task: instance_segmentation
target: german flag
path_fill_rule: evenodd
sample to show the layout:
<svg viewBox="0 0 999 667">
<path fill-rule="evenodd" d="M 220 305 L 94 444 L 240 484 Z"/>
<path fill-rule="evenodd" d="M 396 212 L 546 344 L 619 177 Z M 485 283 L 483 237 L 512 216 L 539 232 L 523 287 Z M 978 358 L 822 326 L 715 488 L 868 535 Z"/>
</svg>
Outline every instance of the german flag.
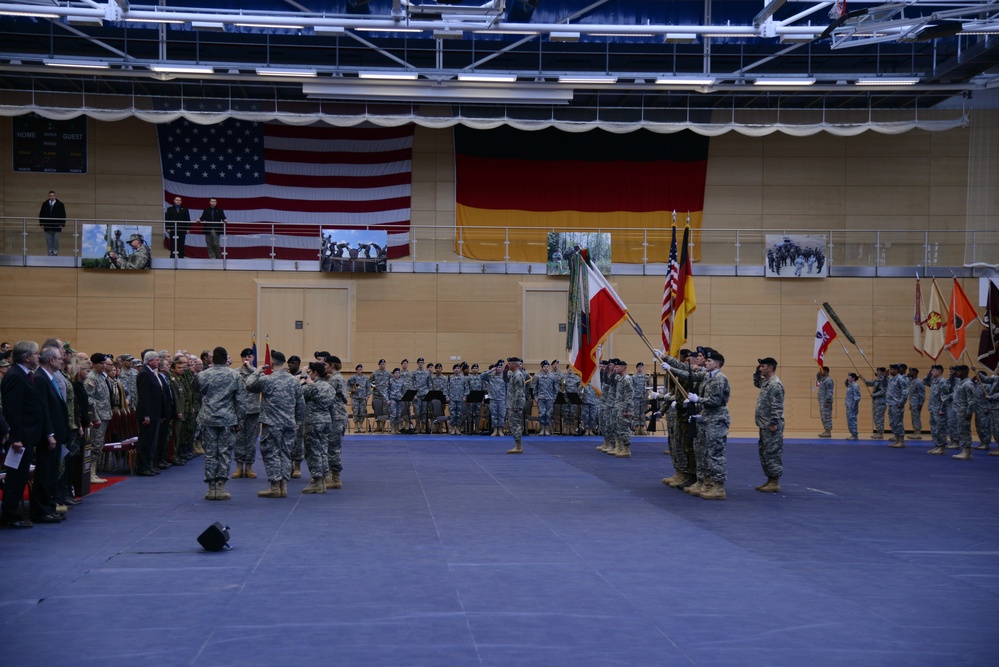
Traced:
<svg viewBox="0 0 999 667">
<path fill-rule="evenodd" d="M 612 260 L 623 263 L 640 263 L 646 255 L 651 262 L 667 262 L 674 211 L 681 226 L 689 218 L 692 229 L 699 231 L 703 207 L 709 138 L 685 130 L 671 135 L 642 130 L 621 135 L 597 129 L 574 134 L 557 130 L 522 131 L 506 126 L 486 131 L 455 126 L 457 227 L 456 251 L 468 258 L 489 261 L 509 261 L 546 262 L 547 234 L 551 231 L 612 231 Z"/>
</svg>

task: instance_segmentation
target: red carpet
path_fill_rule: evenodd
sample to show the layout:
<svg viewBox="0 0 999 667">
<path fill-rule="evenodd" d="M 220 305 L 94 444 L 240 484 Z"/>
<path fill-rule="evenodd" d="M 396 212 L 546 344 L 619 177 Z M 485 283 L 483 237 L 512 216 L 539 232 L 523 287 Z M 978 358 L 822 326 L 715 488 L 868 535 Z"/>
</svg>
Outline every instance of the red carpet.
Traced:
<svg viewBox="0 0 999 667">
<path fill-rule="evenodd" d="M 106 483 L 101 483 L 97 484 L 91 483 L 90 488 L 91 494 L 101 490 L 106 489 L 116 484 L 129 478 L 129 476 L 117 476 L 105 475 L 101 478 L 107 480 Z"/>
</svg>

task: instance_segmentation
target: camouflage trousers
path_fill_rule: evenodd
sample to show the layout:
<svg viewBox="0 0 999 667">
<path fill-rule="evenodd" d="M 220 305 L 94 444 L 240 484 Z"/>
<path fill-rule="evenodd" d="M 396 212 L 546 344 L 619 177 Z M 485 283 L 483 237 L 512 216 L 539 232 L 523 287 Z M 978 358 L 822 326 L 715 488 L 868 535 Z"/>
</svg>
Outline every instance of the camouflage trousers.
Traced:
<svg viewBox="0 0 999 667">
<path fill-rule="evenodd" d="M 991 402 L 990 405 L 991 429 L 991 437 L 999 443 L 999 402 Z M 984 442 L 983 442 L 983 444 L 989 444 Z"/>
<path fill-rule="evenodd" d="M 465 412 L 465 418 L 467 422 L 467 429 L 470 434 L 474 434 L 478 432 L 479 428 L 479 424 L 482 412 L 482 403 L 470 403 L 466 405 Z"/>
<path fill-rule="evenodd" d="M 904 437 L 905 433 L 904 422 L 904 406 L 900 407 L 892 404 L 888 409 L 889 422 L 890 428 L 894 436 L 899 437 Z"/>
<path fill-rule="evenodd" d="M 90 437 L 91 463 L 93 471 L 99 471 L 98 465 L 102 458 L 104 444 L 109 422 L 102 422 L 101 425 L 95 428 L 90 428 Z M 159 462 L 154 457 L 154 465 Z"/>
<path fill-rule="evenodd" d="M 632 434 L 631 425 L 631 417 L 623 414 L 617 414 L 615 421 L 615 435 L 617 444 L 630 447 L 631 441 L 630 439 Z"/>
<path fill-rule="evenodd" d="M 342 471 L 341 451 L 343 439 L 346 427 L 346 421 L 337 420 L 339 421 L 333 421 L 327 447 L 327 454 L 329 470 L 334 473 L 338 473 Z"/>
<path fill-rule="evenodd" d="M 884 432 L 885 413 L 887 409 L 887 404 L 885 399 L 876 399 L 878 398 L 872 400 L 872 425 L 874 429 L 879 432 Z"/>
<path fill-rule="evenodd" d="M 307 429 L 304 423 L 296 431 L 294 442 L 290 455 L 292 462 L 297 462 L 299 463 L 305 459 L 305 453 L 304 440 Z"/>
<path fill-rule="evenodd" d="M 241 430 L 237 435 L 235 446 L 235 459 L 237 464 L 246 465 L 252 465 L 256 457 L 257 440 L 260 432 L 259 421 L 259 413 L 245 414 Z"/>
<path fill-rule="evenodd" d="M 929 413 L 929 419 L 931 436 L 935 447 L 945 447 L 948 443 L 948 421 L 946 411 L 939 413 Z"/>
<path fill-rule="evenodd" d="M 758 444 L 760 461 L 764 473 L 768 478 L 779 479 L 783 472 L 782 464 L 784 423 L 780 423 L 776 431 L 772 432 L 767 428 L 760 428 L 759 432 L 760 436 Z"/>
<path fill-rule="evenodd" d="M 504 426 L 506 411 L 506 407 L 505 400 L 491 399 L 489 404 L 491 423 L 492 429 L 502 429 Z"/>
<path fill-rule="evenodd" d="M 683 438 L 682 434 L 675 410 L 668 410 L 666 414 L 667 431 L 670 457 L 675 470 L 678 472 L 688 473 L 688 468 L 687 453 L 683 445 Z"/>
<path fill-rule="evenodd" d="M 955 420 L 956 424 L 955 437 L 957 444 L 962 448 L 970 448 L 972 444 L 971 423 L 971 419 L 957 414 Z"/>
<path fill-rule="evenodd" d="M 833 425 L 833 421 L 832 414 L 833 412 L 831 404 L 825 404 L 820 402 L 819 407 L 821 423 L 824 429 L 831 432 Z"/>
<path fill-rule="evenodd" d="M 451 400 L 449 403 L 449 425 L 455 428 L 460 428 L 463 423 L 463 411 L 464 403 L 460 400 Z"/>
<path fill-rule="evenodd" d="M 598 424 L 598 410 L 597 405 L 590 403 L 584 403 L 582 407 L 582 425 L 584 428 L 592 430 L 597 428 Z"/>
<path fill-rule="evenodd" d="M 704 420 L 698 424 L 698 434 L 703 433 L 703 459 L 706 469 L 703 475 L 723 485 L 727 478 L 726 447 L 730 420 L 728 415 L 705 416 Z"/>
<path fill-rule="evenodd" d="M 508 422 L 510 432 L 514 439 L 516 444 L 520 445 L 522 441 L 524 420 L 524 414 L 523 409 L 512 409 L 508 411 Z"/>
<path fill-rule="evenodd" d="M 325 476 L 329 470 L 328 453 L 328 444 L 332 431 L 332 422 L 308 423 L 308 429 L 305 439 L 305 451 L 309 472 L 313 478 Z"/>
<path fill-rule="evenodd" d="M 554 398 L 537 398 L 537 406 L 539 418 L 540 427 L 550 429 L 552 425 L 552 416 L 554 404 Z"/>
<path fill-rule="evenodd" d="M 909 409 L 914 433 L 919 434 L 922 430 L 922 419 L 921 417 L 922 405 L 911 405 L 910 403 Z"/>
<path fill-rule="evenodd" d="M 272 482 L 287 480 L 291 478 L 292 464 L 291 454 L 296 440 L 296 429 L 292 427 L 283 428 L 263 423 L 261 429 L 260 446 L 261 456 L 263 460 L 267 479 Z"/>
<path fill-rule="evenodd" d="M 989 410 L 987 404 L 976 408 L 974 417 L 976 430 L 980 443 L 987 444 L 991 442 L 993 432 Z"/>
<path fill-rule="evenodd" d="M 351 406 L 355 431 L 360 431 L 363 427 L 366 414 L 367 402 L 367 398 L 351 398 Z"/>
<path fill-rule="evenodd" d="M 398 428 L 402 428 L 404 416 L 407 422 L 408 422 L 408 404 L 397 399 L 390 399 L 390 417 L 392 425 Z"/>
<path fill-rule="evenodd" d="M 959 428 L 957 415 L 953 405 L 953 401 L 949 401 L 947 404 L 946 411 L 947 434 L 952 441 L 956 443 L 959 436 L 958 432 Z"/>
<path fill-rule="evenodd" d="M 851 435 L 851 436 L 858 437 L 858 409 L 849 407 L 846 408 L 846 418 L 848 429 Z"/>
<path fill-rule="evenodd" d="M 228 479 L 231 467 L 234 444 L 236 440 L 236 434 L 231 426 L 210 426 L 202 425 L 201 434 L 204 451 L 205 483 L 224 481 Z"/>
</svg>

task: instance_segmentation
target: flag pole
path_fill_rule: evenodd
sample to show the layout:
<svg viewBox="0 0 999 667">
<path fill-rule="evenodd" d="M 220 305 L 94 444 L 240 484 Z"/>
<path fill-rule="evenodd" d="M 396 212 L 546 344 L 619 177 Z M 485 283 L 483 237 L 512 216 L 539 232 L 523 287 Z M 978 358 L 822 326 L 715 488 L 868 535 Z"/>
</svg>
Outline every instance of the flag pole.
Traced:
<svg viewBox="0 0 999 667">
<path fill-rule="evenodd" d="M 852 366 L 857 373 L 857 375 L 862 377 L 862 374 L 856 364 L 852 357 L 845 346 L 840 339 L 840 344 L 844 352 L 848 358 Z M 863 383 L 871 398 L 873 398 L 873 393 L 870 387 L 866 385 L 866 382 Z M 813 301 L 817 307 L 822 308 L 814 298 Z M 839 339 L 838 335 L 836 338 Z"/>
<path fill-rule="evenodd" d="M 876 372 L 876 369 L 867 357 L 863 350 L 860 348 L 855 339 L 846 327 L 828 302 L 823 302 L 822 307 L 848 340 L 854 345 L 868 364 L 872 371 Z"/>
<path fill-rule="evenodd" d="M 976 309 L 976 315 L 975 319 L 983 328 L 986 326 L 980 315 L 978 315 Z M 952 268 L 951 270 L 952 276 L 956 282 L 958 279 Z M 970 354 L 969 357 L 970 360 Z"/>
<path fill-rule="evenodd" d="M 661 360 L 659 360 L 656 354 L 656 350 L 645 335 L 641 327 L 633 317 L 630 312 L 626 312 L 627 319 L 637 334 L 653 354 L 654 358 L 660 361 L 660 367 L 662 368 Z M 683 388 L 679 380 L 668 366 L 663 369 L 673 381 L 682 394 L 686 399 L 687 392 Z"/>
</svg>

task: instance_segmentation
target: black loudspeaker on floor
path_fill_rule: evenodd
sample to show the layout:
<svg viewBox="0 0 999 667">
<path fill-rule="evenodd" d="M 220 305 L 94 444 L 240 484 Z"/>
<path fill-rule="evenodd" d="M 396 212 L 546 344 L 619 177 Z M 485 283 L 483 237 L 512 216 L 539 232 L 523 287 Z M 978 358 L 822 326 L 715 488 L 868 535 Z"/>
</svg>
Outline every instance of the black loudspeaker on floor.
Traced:
<svg viewBox="0 0 999 667">
<path fill-rule="evenodd" d="M 228 544 L 229 536 L 229 528 L 216 521 L 200 534 L 197 539 L 205 550 L 214 552 L 226 550 L 230 548 Z"/>
</svg>

